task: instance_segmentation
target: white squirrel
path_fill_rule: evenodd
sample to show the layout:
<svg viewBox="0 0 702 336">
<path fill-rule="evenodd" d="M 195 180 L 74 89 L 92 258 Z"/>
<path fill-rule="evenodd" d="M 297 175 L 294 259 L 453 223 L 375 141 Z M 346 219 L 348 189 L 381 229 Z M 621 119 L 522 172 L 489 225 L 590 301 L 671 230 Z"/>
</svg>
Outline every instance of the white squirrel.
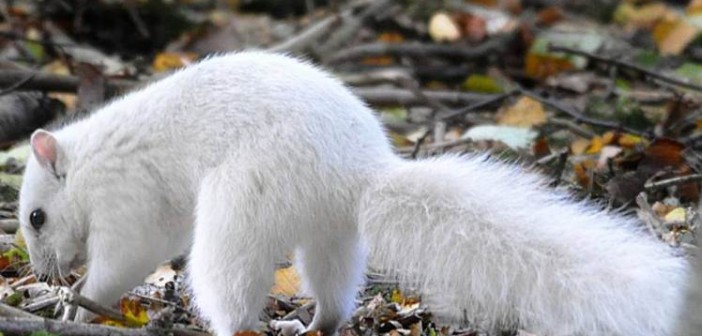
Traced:
<svg viewBox="0 0 702 336">
<path fill-rule="evenodd" d="M 183 252 L 192 242 L 188 268 L 196 304 L 219 336 L 255 327 L 273 278 L 274 262 L 294 248 L 305 287 L 317 301 L 316 314 L 309 328 L 331 335 L 352 312 L 356 290 L 362 284 L 367 252 L 373 265 L 384 268 L 420 290 L 434 312 L 449 321 L 467 320 L 491 330 L 518 325 L 540 335 L 670 335 L 687 275 L 687 261 L 640 229 L 635 220 L 597 210 L 547 188 L 543 179 L 520 168 L 495 162 L 483 156 L 447 156 L 415 161 L 404 160 L 395 155 L 381 125 L 370 109 L 333 77 L 309 64 L 284 56 L 259 52 L 243 52 L 209 58 L 112 102 L 85 119 L 52 133 L 38 129 L 31 138 L 33 154 L 28 161 L 20 198 L 20 223 L 36 273 L 60 277 L 87 261 L 87 278 L 81 293 L 102 303 L 112 303 L 163 260 Z"/>
</svg>

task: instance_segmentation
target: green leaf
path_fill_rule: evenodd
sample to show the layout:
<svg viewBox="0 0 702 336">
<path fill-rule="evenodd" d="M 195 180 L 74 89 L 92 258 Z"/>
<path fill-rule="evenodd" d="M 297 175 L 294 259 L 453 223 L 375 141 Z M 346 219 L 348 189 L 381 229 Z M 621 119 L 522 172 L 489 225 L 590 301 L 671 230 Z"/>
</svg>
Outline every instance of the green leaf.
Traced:
<svg viewBox="0 0 702 336">
<path fill-rule="evenodd" d="M 29 262 L 29 256 L 26 251 L 16 247 L 13 247 L 7 251 L 2 254 L 3 257 L 6 257 L 12 260 L 18 260 L 24 262 Z"/>
<path fill-rule="evenodd" d="M 24 297 L 22 292 L 21 291 L 17 291 L 3 299 L 3 302 L 11 306 L 15 307 L 17 306 L 23 301 Z"/>
<path fill-rule="evenodd" d="M 472 74 L 466 79 L 463 84 L 463 89 L 474 92 L 485 93 L 500 93 L 504 92 L 501 86 L 492 78 L 488 76 L 476 74 Z"/>
<path fill-rule="evenodd" d="M 686 78 L 693 82 L 698 84 L 702 83 L 702 65 L 694 63 L 688 63 L 684 63 L 684 64 L 675 70 L 675 73 L 679 76 Z"/>
</svg>

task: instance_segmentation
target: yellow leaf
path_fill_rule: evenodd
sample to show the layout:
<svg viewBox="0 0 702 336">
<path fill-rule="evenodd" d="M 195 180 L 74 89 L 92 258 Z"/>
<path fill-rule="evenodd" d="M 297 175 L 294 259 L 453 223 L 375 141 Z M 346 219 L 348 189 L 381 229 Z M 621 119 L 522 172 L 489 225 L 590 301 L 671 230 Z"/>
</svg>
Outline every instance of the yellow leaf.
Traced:
<svg viewBox="0 0 702 336">
<path fill-rule="evenodd" d="M 670 224 L 673 223 L 684 223 L 686 218 L 686 213 L 685 209 L 681 207 L 677 207 L 669 212 L 665 215 L 664 220 L 665 222 Z"/>
<path fill-rule="evenodd" d="M 655 26 L 653 35 L 660 53 L 664 55 L 679 55 L 697 36 L 699 32 L 697 28 L 691 24 L 680 18 L 673 20 L 663 20 Z"/>
<path fill-rule="evenodd" d="M 583 138 L 579 138 L 571 143 L 571 151 L 574 155 L 578 155 L 583 154 L 590 144 L 589 140 Z"/>
<path fill-rule="evenodd" d="M 542 104 L 538 100 L 525 96 L 519 99 L 515 104 L 503 110 L 498 118 L 497 124 L 528 128 L 536 125 L 540 125 L 546 122 L 546 115 Z"/>
<path fill-rule="evenodd" d="M 148 315 L 145 308 L 140 304 L 140 300 L 136 299 L 123 298 L 120 302 L 120 310 L 125 318 L 128 326 L 139 327 L 147 324 L 149 321 Z"/>
<path fill-rule="evenodd" d="M 689 15 L 702 14 L 702 0 L 691 0 L 686 9 L 686 11 Z"/>
<path fill-rule="evenodd" d="M 625 148 L 630 148 L 634 147 L 638 144 L 642 143 L 644 141 L 641 137 L 629 134 L 624 134 L 622 135 L 621 135 L 618 141 L 620 146 L 624 147 Z"/>
<path fill-rule="evenodd" d="M 655 2 L 636 7 L 637 6 L 627 3 L 621 3 L 615 11 L 614 20 L 618 22 L 634 28 L 643 28 L 650 27 L 669 13 L 669 10 L 665 4 L 659 2 Z"/>
<path fill-rule="evenodd" d="M 401 303 L 405 300 L 404 299 L 402 292 L 399 289 L 395 288 L 391 293 L 391 296 L 390 301 L 396 303 Z"/>
<path fill-rule="evenodd" d="M 155 71 L 160 72 L 171 70 L 183 67 L 191 63 L 196 59 L 197 55 L 194 53 L 184 53 L 164 52 L 158 54 L 155 58 L 152 65 Z"/>
<path fill-rule="evenodd" d="M 300 284 L 299 277 L 293 265 L 286 268 L 276 270 L 275 275 L 275 282 L 273 288 L 271 289 L 271 293 L 280 295 L 293 296 L 297 294 L 299 290 Z"/>
<path fill-rule="evenodd" d="M 593 138 L 592 138 L 590 142 L 589 146 L 586 151 L 587 154 L 596 154 L 600 152 L 604 146 L 605 144 L 602 137 L 601 136 L 597 136 Z"/>
</svg>

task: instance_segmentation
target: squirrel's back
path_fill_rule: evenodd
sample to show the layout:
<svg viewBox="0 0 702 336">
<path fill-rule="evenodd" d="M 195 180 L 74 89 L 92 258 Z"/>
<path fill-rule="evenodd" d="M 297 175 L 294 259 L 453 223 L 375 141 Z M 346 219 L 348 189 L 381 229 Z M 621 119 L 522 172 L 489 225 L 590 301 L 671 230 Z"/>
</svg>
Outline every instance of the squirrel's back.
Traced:
<svg viewBox="0 0 702 336">
<path fill-rule="evenodd" d="M 264 153 L 269 158 L 276 156 L 280 171 L 306 162 L 358 170 L 356 176 L 363 176 L 366 170 L 394 157 L 381 125 L 373 113 L 340 82 L 314 66 L 290 57 L 262 52 L 243 52 L 211 57 L 108 104 L 93 115 L 57 132 L 58 140 L 63 140 L 79 160 L 124 161 L 140 160 L 158 162 L 156 169 L 169 169 L 163 174 L 177 179 L 174 184 L 187 183 L 193 191 L 197 189 L 204 172 L 236 154 L 240 160 L 254 160 Z"/>
</svg>

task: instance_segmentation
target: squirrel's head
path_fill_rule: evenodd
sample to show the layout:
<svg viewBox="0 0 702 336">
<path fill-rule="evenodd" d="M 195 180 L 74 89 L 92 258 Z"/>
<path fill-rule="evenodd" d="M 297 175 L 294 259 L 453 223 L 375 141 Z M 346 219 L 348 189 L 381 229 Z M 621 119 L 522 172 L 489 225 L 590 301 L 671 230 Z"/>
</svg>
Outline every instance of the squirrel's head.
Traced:
<svg viewBox="0 0 702 336">
<path fill-rule="evenodd" d="M 20 227 L 26 242 L 34 272 L 41 278 L 59 279 L 68 276 L 71 270 L 83 264 L 85 260 L 87 231 L 85 221 L 80 214 L 80 202 L 74 194 L 76 190 L 75 182 L 68 170 L 70 163 L 65 151 L 53 133 L 38 129 L 31 137 L 32 154 L 28 160 L 20 193 L 19 210 Z"/>
</svg>

